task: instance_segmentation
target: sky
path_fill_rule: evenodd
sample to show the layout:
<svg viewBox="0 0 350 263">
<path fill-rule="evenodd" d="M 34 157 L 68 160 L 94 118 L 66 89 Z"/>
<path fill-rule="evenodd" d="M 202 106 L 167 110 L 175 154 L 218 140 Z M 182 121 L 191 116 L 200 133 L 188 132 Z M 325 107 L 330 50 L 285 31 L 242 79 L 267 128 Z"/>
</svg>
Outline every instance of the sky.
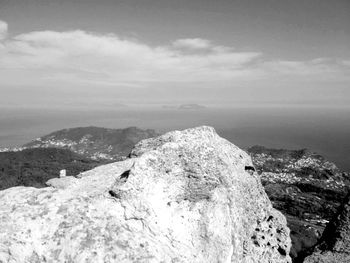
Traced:
<svg viewBox="0 0 350 263">
<path fill-rule="evenodd" d="M 334 106 L 350 104 L 350 0 L 342 0 L 158 0 L 0 0 L 0 104 L 7 106 L 30 105 L 48 107 L 54 105 L 67 106 L 93 103 L 97 104 L 130 103 L 165 103 L 236 104 L 240 103 L 269 104 L 300 104 Z"/>
</svg>

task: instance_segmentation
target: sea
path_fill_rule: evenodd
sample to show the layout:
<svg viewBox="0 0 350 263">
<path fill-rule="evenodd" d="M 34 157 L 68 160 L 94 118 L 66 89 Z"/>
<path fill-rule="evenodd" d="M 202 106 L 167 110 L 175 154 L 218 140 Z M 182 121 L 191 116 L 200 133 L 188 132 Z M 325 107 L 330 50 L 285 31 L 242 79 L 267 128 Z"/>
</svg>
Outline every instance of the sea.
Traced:
<svg viewBox="0 0 350 263">
<path fill-rule="evenodd" d="M 114 128 L 123 128 L 133 126 L 154 129 L 161 132 L 205 125 L 213 126 L 219 134 L 241 148 L 246 148 L 255 145 L 262 145 L 267 147 L 289 149 L 299 149 L 306 148 L 322 155 L 345 171 L 350 171 L 350 106 L 278 105 L 207 105 L 206 108 L 180 109 L 174 106 L 155 104 L 150 105 L 134 104 L 126 106 L 91 106 L 55 108 L 29 107 L 0 107 L 0 147 L 12 147 L 19 146 L 36 138 L 61 129 L 74 127 L 95 126 Z"/>
</svg>

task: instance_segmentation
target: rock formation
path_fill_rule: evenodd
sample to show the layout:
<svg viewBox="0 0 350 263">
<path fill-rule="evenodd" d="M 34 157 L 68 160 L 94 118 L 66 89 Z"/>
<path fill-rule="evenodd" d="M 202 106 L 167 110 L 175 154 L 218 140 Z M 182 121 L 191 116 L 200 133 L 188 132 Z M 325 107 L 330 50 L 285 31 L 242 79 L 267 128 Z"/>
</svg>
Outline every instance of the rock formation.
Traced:
<svg viewBox="0 0 350 263">
<path fill-rule="evenodd" d="M 314 252 L 310 256 L 306 258 L 305 263 L 346 263 L 350 262 L 350 192 L 345 199 L 345 201 L 334 218 L 327 226 L 323 234 L 319 244 L 316 247 Z"/>
<path fill-rule="evenodd" d="M 174 131 L 153 139 L 144 140 L 137 144 L 127 160 L 98 167 L 74 177 L 69 176 L 51 179 L 47 188 L 15 187 L 0 192 L 0 262 L 173 262 L 224 262 L 247 263 L 290 262 L 289 252 L 291 244 L 289 233 L 284 216 L 273 208 L 262 186 L 257 174 L 246 168 L 253 166 L 250 157 L 242 150 L 218 136 L 211 127 L 200 127 L 181 131 Z"/>
</svg>

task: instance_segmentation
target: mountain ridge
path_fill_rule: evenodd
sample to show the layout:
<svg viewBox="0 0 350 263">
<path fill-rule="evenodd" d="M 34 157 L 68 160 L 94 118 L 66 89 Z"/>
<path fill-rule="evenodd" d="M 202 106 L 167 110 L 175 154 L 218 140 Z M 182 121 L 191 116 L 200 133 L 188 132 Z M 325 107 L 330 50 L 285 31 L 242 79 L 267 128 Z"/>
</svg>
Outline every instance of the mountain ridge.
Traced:
<svg viewBox="0 0 350 263">
<path fill-rule="evenodd" d="M 52 147 L 69 149 L 74 152 L 96 160 L 120 160 L 129 153 L 134 145 L 140 140 L 156 136 L 158 134 L 155 130 L 149 129 L 144 130 L 136 127 L 130 127 L 123 129 L 116 129 L 91 126 L 86 127 L 80 127 L 64 129 L 50 133 L 50 134 L 43 136 L 23 145 L 23 148 L 43 148 Z"/>
</svg>

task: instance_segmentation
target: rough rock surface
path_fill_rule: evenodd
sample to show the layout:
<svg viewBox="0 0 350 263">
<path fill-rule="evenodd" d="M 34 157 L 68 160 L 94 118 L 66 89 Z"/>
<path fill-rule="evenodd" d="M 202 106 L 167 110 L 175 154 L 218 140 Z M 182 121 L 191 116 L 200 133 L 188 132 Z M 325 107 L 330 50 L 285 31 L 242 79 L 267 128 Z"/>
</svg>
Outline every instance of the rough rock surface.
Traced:
<svg viewBox="0 0 350 263">
<path fill-rule="evenodd" d="M 350 262 L 350 193 L 349 193 L 339 211 L 332 221 L 328 224 L 323 234 L 319 245 L 315 249 L 312 255 L 306 258 L 305 263 L 346 263 Z"/>
<path fill-rule="evenodd" d="M 224 139 L 220 138 L 211 127 L 200 127 L 181 131 L 171 132 L 159 137 L 142 141 L 134 148 L 131 159 L 98 167 L 75 177 L 69 176 L 51 179 L 47 188 L 14 187 L 0 192 L 0 262 L 191 262 L 238 262 L 247 263 L 290 262 L 289 252 L 291 244 L 289 233 L 284 216 L 273 208 L 256 173 L 251 170 L 252 165 L 250 157 L 246 153 Z"/>
</svg>

